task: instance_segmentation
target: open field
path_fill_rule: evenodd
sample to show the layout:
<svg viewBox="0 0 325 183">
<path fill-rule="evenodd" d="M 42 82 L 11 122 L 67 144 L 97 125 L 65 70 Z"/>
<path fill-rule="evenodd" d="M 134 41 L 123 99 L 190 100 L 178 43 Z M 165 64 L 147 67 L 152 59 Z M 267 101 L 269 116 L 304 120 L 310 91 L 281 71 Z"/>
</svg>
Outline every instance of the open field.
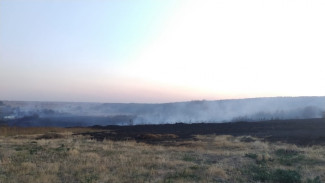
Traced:
<svg viewBox="0 0 325 183">
<path fill-rule="evenodd" d="M 1 127 L 0 132 L 5 132 L 0 134 L 0 182 L 114 182 L 305 182 L 312 183 L 325 182 L 325 146 L 320 145 L 306 146 L 277 142 L 266 141 L 261 138 L 249 136 L 215 135 L 194 135 L 189 138 L 180 138 L 177 133 L 164 134 L 154 133 L 138 133 L 137 139 L 127 138 L 118 140 L 106 139 L 99 141 L 89 134 L 109 134 L 116 135 L 118 131 L 109 130 L 88 128 L 40 128 L 38 132 L 33 128 L 17 128 Z"/>
</svg>

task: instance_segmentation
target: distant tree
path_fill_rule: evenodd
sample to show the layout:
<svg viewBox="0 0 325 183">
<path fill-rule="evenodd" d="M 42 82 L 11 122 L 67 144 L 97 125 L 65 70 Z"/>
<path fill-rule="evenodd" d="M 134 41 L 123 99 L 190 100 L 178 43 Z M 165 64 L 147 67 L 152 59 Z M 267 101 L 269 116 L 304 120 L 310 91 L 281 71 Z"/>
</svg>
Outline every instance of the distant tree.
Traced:
<svg viewBox="0 0 325 183">
<path fill-rule="evenodd" d="M 3 106 L 4 104 L 4 102 L 2 101 L 0 101 L 0 106 Z"/>
</svg>

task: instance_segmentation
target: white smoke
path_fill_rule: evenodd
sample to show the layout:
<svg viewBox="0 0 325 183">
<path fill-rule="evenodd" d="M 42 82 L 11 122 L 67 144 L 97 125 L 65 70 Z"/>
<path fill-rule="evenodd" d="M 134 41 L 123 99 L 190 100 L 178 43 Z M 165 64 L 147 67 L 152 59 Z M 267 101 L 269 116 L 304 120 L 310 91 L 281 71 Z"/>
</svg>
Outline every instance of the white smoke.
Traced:
<svg viewBox="0 0 325 183">
<path fill-rule="evenodd" d="M 226 100 L 208 101 L 204 100 L 200 101 L 154 104 L 142 104 L 132 103 L 128 104 L 116 103 L 73 103 L 51 102 L 4 102 L 4 105 L 9 106 L 17 117 L 36 114 L 40 117 L 77 116 L 110 117 L 110 121 L 107 125 L 114 119 L 121 119 L 123 124 L 133 123 L 134 124 L 149 124 L 172 123 L 182 122 L 186 123 L 205 122 L 216 122 L 249 121 L 256 121 L 278 119 L 296 119 L 319 118 L 324 117 L 325 105 L 325 97 L 274 97 L 272 98 L 256 98 L 248 99 Z M 96 124 L 96 117 L 90 124 L 92 125 Z M 102 121 L 100 125 L 105 125 Z M 119 116 L 118 118 L 114 118 L 114 116 Z"/>
</svg>

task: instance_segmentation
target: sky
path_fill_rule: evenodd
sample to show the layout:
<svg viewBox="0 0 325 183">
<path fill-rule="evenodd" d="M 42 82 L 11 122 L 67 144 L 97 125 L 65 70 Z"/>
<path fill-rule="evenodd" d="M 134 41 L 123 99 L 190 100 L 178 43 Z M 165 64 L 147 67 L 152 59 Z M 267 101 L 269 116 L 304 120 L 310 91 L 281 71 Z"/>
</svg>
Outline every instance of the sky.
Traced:
<svg viewBox="0 0 325 183">
<path fill-rule="evenodd" d="M 0 0 L 0 100 L 107 102 L 128 102 L 155 103 L 180 101 L 283 96 L 325 96 L 325 33 L 325 1 L 319 0 L 147 0 Z"/>
</svg>

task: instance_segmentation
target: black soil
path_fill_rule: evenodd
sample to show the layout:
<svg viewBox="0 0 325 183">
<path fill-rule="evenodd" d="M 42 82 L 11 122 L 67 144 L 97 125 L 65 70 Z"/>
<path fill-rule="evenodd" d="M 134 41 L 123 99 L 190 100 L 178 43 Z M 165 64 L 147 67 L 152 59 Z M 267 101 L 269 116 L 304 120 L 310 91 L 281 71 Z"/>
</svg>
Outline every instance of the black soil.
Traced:
<svg viewBox="0 0 325 183">
<path fill-rule="evenodd" d="M 262 138 L 267 141 L 275 142 L 278 141 L 300 145 L 306 146 L 313 145 L 325 145 L 325 118 L 320 119 L 287 120 L 277 120 L 258 122 L 244 122 L 222 123 L 201 123 L 187 124 L 183 123 L 169 124 L 147 125 L 123 126 L 94 126 L 93 128 L 105 130 L 101 132 L 84 133 L 84 135 L 89 135 L 93 138 L 100 141 L 105 139 L 116 140 L 134 140 L 149 143 L 162 143 L 165 141 L 178 141 L 182 140 L 193 139 L 194 135 L 204 135 L 213 134 L 217 135 L 250 136 Z"/>
</svg>

